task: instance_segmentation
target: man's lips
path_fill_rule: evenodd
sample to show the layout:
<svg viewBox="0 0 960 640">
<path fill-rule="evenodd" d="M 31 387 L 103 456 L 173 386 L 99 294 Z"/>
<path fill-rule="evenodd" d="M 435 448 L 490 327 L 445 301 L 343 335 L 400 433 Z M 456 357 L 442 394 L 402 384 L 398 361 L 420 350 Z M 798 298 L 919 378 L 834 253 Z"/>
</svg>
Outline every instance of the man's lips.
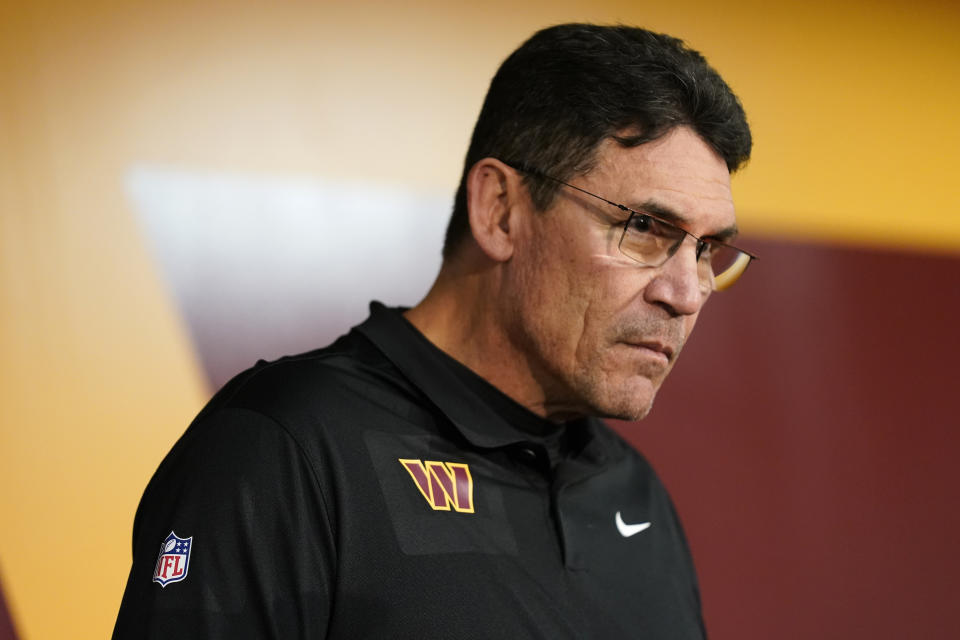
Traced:
<svg viewBox="0 0 960 640">
<path fill-rule="evenodd" d="M 667 363 L 672 361 L 675 350 L 672 346 L 666 343 L 654 340 L 643 340 L 639 341 L 629 340 L 624 343 L 631 347 L 638 349 L 646 350 L 663 357 Z"/>
</svg>

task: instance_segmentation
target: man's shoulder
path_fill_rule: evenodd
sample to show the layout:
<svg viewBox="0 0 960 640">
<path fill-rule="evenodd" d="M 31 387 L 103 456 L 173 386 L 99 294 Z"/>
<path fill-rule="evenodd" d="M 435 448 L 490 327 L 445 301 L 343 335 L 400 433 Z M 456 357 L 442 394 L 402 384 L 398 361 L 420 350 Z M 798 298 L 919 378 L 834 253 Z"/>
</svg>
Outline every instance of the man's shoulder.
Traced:
<svg viewBox="0 0 960 640">
<path fill-rule="evenodd" d="M 211 400 L 200 415 L 226 409 L 245 409 L 256 412 L 282 423 L 296 422 L 304 416 L 319 418 L 332 412 L 355 411 L 374 403 L 400 398 L 413 399 L 418 393 L 387 357 L 360 332 L 353 330 L 326 347 L 268 362 L 262 361 L 231 379 Z"/>
<path fill-rule="evenodd" d="M 203 408 L 174 446 L 161 466 L 158 475 L 188 463 L 223 468 L 254 458 L 296 466 L 305 462 L 314 469 L 331 468 L 330 459 L 355 456 L 366 430 L 373 428 L 390 430 L 401 423 L 423 429 L 432 424 L 432 417 L 418 392 L 374 345 L 356 331 L 352 331 L 327 347 L 269 362 L 263 361 L 234 377 Z"/>
<path fill-rule="evenodd" d="M 238 410 L 254 417 L 263 428 L 279 427 L 308 449 L 347 446 L 366 428 L 390 429 L 402 424 L 423 426 L 432 424 L 434 420 L 430 405 L 421 391 L 409 381 L 387 356 L 361 332 L 354 329 L 329 346 L 300 354 L 283 357 L 271 362 L 262 361 L 237 375 L 223 386 L 198 415 L 188 431 L 206 430 L 205 425 L 226 413 L 235 415 Z"/>
</svg>

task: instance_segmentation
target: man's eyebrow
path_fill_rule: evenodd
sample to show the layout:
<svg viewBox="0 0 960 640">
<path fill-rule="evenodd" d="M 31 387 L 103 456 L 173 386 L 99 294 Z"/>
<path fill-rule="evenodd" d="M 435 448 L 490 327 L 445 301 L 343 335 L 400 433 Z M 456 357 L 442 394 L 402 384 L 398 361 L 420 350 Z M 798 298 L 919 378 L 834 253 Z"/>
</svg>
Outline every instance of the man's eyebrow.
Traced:
<svg viewBox="0 0 960 640">
<path fill-rule="evenodd" d="M 661 219 L 685 230 L 689 228 L 689 219 L 677 212 L 672 208 L 652 200 L 648 200 L 638 204 L 630 204 L 629 207 L 641 213 L 648 213 L 657 218 Z M 730 240 L 737 236 L 739 227 L 735 224 L 729 226 L 712 233 L 704 234 L 703 238 L 725 242 Z"/>
</svg>

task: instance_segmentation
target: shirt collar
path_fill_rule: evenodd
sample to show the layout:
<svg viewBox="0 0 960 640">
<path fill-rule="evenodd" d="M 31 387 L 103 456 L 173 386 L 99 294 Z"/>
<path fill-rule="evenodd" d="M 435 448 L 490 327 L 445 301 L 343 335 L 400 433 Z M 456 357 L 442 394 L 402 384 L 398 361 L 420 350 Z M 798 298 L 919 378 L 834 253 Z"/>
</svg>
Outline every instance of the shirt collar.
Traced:
<svg viewBox="0 0 960 640">
<path fill-rule="evenodd" d="M 400 371 L 406 378 L 423 392 L 428 398 L 450 421 L 462 436 L 475 447 L 496 448 L 522 443 L 543 441 L 545 435 L 534 430 L 520 428 L 504 417 L 503 406 L 499 412 L 462 380 L 462 373 L 454 369 L 463 366 L 432 343 L 401 315 L 403 309 L 386 307 L 377 301 L 370 304 L 371 316 L 356 329 L 369 339 Z M 579 438 L 584 441 L 583 454 L 600 462 L 607 457 L 602 450 L 609 450 L 610 438 L 613 434 L 595 419 L 578 421 Z M 517 411 L 526 412 L 526 416 L 519 416 L 512 409 L 509 413 L 519 422 L 536 421 L 544 425 L 548 423 L 491 386 L 493 390 L 501 394 L 506 402 L 513 403 Z M 484 384 L 490 385 L 475 373 L 469 372 Z M 558 431 L 563 425 L 556 425 Z M 601 433 L 601 438 L 593 437 Z"/>
</svg>

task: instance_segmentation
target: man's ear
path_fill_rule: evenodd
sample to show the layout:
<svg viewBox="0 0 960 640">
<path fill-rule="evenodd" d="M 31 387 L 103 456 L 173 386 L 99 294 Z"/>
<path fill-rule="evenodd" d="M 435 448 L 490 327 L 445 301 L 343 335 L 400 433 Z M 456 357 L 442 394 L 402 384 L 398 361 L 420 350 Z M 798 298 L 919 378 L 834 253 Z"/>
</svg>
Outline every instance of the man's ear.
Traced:
<svg viewBox="0 0 960 640">
<path fill-rule="evenodd" d="M 520 178 L 515 170 L 495 158 L 484 158 L 474 164 L 467 176 L 467 207 L 471 232 L 478 246 L 490 259 L 500 262 L 506 262 L 513 254 L 517 233 L 516 205 L 522 188 Z"/>
</svg>

